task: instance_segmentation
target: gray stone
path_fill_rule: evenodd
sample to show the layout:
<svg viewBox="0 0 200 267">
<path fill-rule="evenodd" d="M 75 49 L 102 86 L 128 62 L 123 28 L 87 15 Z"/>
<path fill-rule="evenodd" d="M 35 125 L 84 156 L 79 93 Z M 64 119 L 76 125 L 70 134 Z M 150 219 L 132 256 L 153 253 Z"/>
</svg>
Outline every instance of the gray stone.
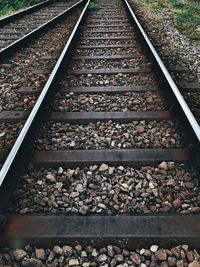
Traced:
<svg viewBox="0 0 200 267">
<path fill-rule="evenodd" d="M 44 249 L 35 249 L 35 254 L 37 259 L 44 260 L 45 260 L 46 256 L 45 251 Z"/>
<path fill-rule="evenodd" d="M 62 167 L 59 167 L 58 170 L 58 174 L 62 174 L 63 172 L 64 171 Z"/>
<path fill-rule="evenodd" d="M 168 169 L 168 166 L 166 162 L 162 162 L 158 167 L 161 169 L 166 170 Z"/>
<path fill-rule="evenodd" d="M 85 205 L 83 205 L 79 210 L 79 211 L 82 215 L 86 215 L 88 213 L 89 209 L 89 207 Z"/>
<path fill-rule="evenodd" d="M 155 252 L 157 251 L 159 247 L 157 245 L 153 245 L 150 247 L 150 251 Z"/>
<path fill-rule="evenodd" d="M 61 255 L 63 254 L 63 249 L 62 248 L 58 246 L 54 246 L 53 251 L 55 253 Z"/>
<path fill-rule="evenodd" d="M 98 260 L 101 262 L 103 262 L 107 260 L 107 258 L 106 254 L 101 254 L 98 256 Z"/>
<path fill-rule="evenodd" d="M 17 250 L 14 250 L 13 254 L 16 260 L 19 261 L 23 259 L 27 254 L 24 250 L 20 249 L 15 249 Z"/>
<path fill-rule="evenodd" d="M 63 254 L 66 256 L 70 256 L 73 252 L 73 248 L 70 246 L 63 246 Z"/>
<path fill-rule="evenodd" d="M 103 163 L 100 167 L 99 170 L 100 171 L 105 171 L 109 169 L 109 166 Z"/>
<path fill-rule="evenodd" d="M 52 174 L 47 174 L 46 177 L 47 180 L 53 183 L 56 182 L 56 179 L 54 175 Z"/>
<path fill-rule="evenodd" d="M 112 245 L 108 245 L 107 248 L 108 257 L 109 256 L 112 258 L 114 256 L 114 252 L 113 247 Z"/>
<path fill-rule="evenodd" d="M 79 260 L 77 259 L 70 259 L 68 263 L 70 267 L 71 266 L 75 266 L 79 265 Z"/>
<path fill-rule="evenodd" d="M 45 267 L 45 265 L 43 264 L 41 260 L 32 258 L 31 259 L 27 259 L 27 258 L 22 261 L 22 266 L 25 267 Z"/>
<path fill-rule="evenodd" d="M 93 257 L 97 257 L 98 253 L 96 249 L 93 249 L 91 254 Z"/>
</svg>

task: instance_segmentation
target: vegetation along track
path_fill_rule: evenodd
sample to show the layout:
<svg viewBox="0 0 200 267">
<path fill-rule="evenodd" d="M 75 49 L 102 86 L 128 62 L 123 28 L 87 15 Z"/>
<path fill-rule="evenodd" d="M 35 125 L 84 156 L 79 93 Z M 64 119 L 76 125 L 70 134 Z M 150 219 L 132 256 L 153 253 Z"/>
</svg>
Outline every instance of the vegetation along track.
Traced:
<svg viewBox="0 0 200 267">
<path fill-rule="evenodd" d="M 32 84 L 26 88 L 20 89 L 23 94 L 35 96 L 39 95 L 29 116 L 23 111 L 18 111 L 18 117 L 10 115 L 7 119 L 14 122 L 28 118 L 1 170 L 0 206 L 2 214 L 2 232 L 1 245 L 10 247 L 1 250 L 2 264 L 20 266 L 166 266 L 199 266 L 199 249 L 200 231 L 199 204 L 200 198 L 198 181 L 199 131 L 199 126 L 177 88 L 145 34 L 126 1 L 115 0 L 111 3 L 99 0 L 101 8 L 99 12 L 87 11 L 88 1 L 80 17 L 43 89 Z M 31 163 L 25 157 L 32 154 Z M 24 161 L 24 173 L 19 172 Z M 44 65 L 43 73 L 47 72 Z M 25 161 L 29 163 L 28 168 Z"/>
<path fill-rule="evenodd" d="M 198 121 L 200 121 L 200 114 L 199 110 L 200 106 L 200 96 L 199 92 L 200 86 L 199 68 L 198 51 L 194 52 L 196 47 L 180 34 L 176 28 L 169 25 L 169 17 L 164 15 L 166 13 L 163 13 L 163 19 L 161 19 L 162 16 L 155 19 L 155 15 L 152 13 L 148 13 L 146 8 L 141 8 L 139 2 L 135 1 L 131 1 L 130 4 L 134 3 L 132 7 L 137 16 L 139 16 L 143 26 L 145 30 L 149 35 L 149 36 L 160 55 L 163 61 L 166 65 L 170 73 L 181 91 L 184 98 Z M 191 31 L 194 36 L 198 37 L 198 32 L 195 31 Z M 176 1 L 171 1 L 173 5 L 177 6 L 178 2 Z M 174 68 L 179 70 L 179 72 L 173 72 Z M 194 16 L 190 16 L 195 24 Z M 182 11 L 184 15 L 184 9 L 181 8 L 181 13 Z M 185 18 L 185 21 L 190 21 L 190 20 Z M 188 5 L 188 12 L 190 7 Z M 156 16 L 159 15 L 159 11 Z M 185 9 L 187 5 L 186 2 Z"/>
</svg>

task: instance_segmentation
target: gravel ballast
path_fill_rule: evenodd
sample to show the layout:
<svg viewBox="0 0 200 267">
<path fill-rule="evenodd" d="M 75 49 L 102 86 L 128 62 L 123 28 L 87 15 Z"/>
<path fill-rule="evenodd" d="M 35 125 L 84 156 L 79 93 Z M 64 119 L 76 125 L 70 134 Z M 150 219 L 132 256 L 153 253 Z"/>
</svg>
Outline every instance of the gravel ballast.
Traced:
<svg viewBox="0 0 200 267">
<path fill-rule="evenodd" d="M 109 149 L 132 148 L 167 148 L 180 147 L 182 146 L 181 137 L 181 132 L 178 127 L 177 122 L 167 121 L 158 122 L 154 121 L 150 122 L 140 121 L 134 121 L 131 123 L 114 123 L 111 121 L 103 123 L 105 122 L 90 123 L 86 125 L 75 125 L 67 123 L 59 123 L 49 122 L 41 131 L 37 140 L 37 149 L 53 150 L 66 149 L 104 149 L 111 148 Z"/>
<path fill-rule="evenodd" d="M 113 95 L 105 94 L 97 94 L 99 95 L 91 94 L 82 94 L 78 95 L 71 93 L 67 94 L 63 93 L 58 93 L 56 96 L 54 105 L 52 108 L 57 111 L 119 111 L 150 110 L 166 110 L 168 106 L 166 102 L 162 96 L 155 92 L 148 92 L 144 93 L 128 93 L 121 95 L 117 94 Z"/>
<path fill-rule="evenodd" d="M 2 92 L 2 94 L 0 100 L 0 111 L 30 111 L 34 105 L 37 99 L 37 97 L 33 95 L 23 95 L 23 96 L 20 94 L 16 92 L 18 91 L 10 90 L 12 91 Z"/>
<path fill-rule="evenodd" d="M 78 76 L 72 75 L 66 75 L 66 76 L 62 82 L 62 85 L 67 86 L 72 86 L 70 87 L 77 86 L 100 86 L 104 85 L 109 86 L 113 85 L 111 86 L 140 85 L 153 85 L 151 86 L 157 85 L 157 83 L 153 74 L 151 73 L 143 73 L 134 75 L 130 74 L 123 74 L 123 73 L 104 75 L 97 74 L 93 74 L 87 73 L 89 74 L 79 75 Z"/>
<path fill-rule="evenodd" d="M 32 42 L 30 45 L 20 49 L 11 58 L 7 58 L 1 61 L 0 68 L 0 78 L 1 82 L 0 89 L 0 111 L 5 110 L 30 110 L 33 106 L 35 102 L 35 97 L 30 95 L 25 96 L 18 93 L 18 89 L 21 87 L 27 87 L 32 86 L 36 88 L 42 88 L 49 76 L 59 54 L 61 52 L 73 26 L 81 11 L 79 10 L 66 18 L 56 26 L 50 29 L 45 33 Z M 53 60 L 46 60 L 40 59 L 44 56 L 53 56 L 56 58 Z M 45 73 L 38 71 L 38 73 L 34 75 L 34 71 L 38 70 L 42 70 L 46 69 L 50 72 L 49 73 Z M 57 44 L 59 39 L 59 45 Z"/>
<path fill-rule="evenodd" d="M 30 168 L 26 174 L 20 178 L 12 200 L 9 206 L 8 212 L 25 214 L 26 213 L 78 213 L 84 215 L 91 213 L 111 214 L 130 213 L 140 214 L 173 212 L 183 214 L 200 213 L 200 194 L 198 178 L 196 171 L 182 164 L 176 164 L 173 162 L 162 162 L 159 166 L 155 167 L 148 166 L 140 168 L 123 167 L 123 166 L 114 167 L 104 164 L 87 167 L 81 169 L 77 167 L 76 169 L 65 169 L 61 167 L 57 169 L 34 169 Z"/>
<path fill-rule="evenodd" d="M 122 34 L 121 32 L 112 32 L 114 33 L 110 32 L 109 33 L 105 32 L 100 32 L 100 33 L 89 31 L 84 31 L 82 35 L 81 36 L 82 38 L 93 37 L 114 37 L 121 36 Z M 123 37 L 124 36 L 135 37 L 135 34 L 131 31 L 129 32 L 123 32 Z"/>
<path fill-rule="evenodd" d="M 102 45 L 132 45 L 133 47 L 137 47 L 137 45 L 134 40 L 135 39 L 114 39 L 116 40 L 112 39 L 109 39 L 109 36 L 108 39 L 100 40 L 95 40 L 97 39 L 90 40 L 92 39 L 88 40 L 87 38 L 81 40 L 80 45 L 80 46 L 83 45 L 90 45 L 95 46 L 100 45 L 104 46 Z M 120 37 L 126 38 L 126 36 L 122 35 L 120 35 Z"/>
<path fill-rule="evenodd" d="M 76 49 L 74 55 L 86 56 L 90 56 L 95 55 L 95 56 L 102 55 L 106 56 L 111 55 L 126 55 L 131 54 L 138 55 L 138 53 L 141 53 L 141 49 L 137 48 L 139 47 L 134 47 L 134 44 L 133 47 L 121 48 L 107 48 L 103 47 L 100 49 Z"/>
<path fill-rule="evenodd" d="M 54 266 L 65 267 L 71 266 L 94 267 L 98 266 L 107 267 L 119 267 L 138 266 L 143 267 L 152 266 L 170 267 L 168 266 L 187 267 L 200 267 L 200 258 L 199 251 L 192 249 L 187 245 L 181 245 L 171 248 L 166 248 L 153 244 L 148 248 L 142 248 L 134 250 L 128 250 L 121 246 L 117 246 L 108 244 L 108 245 L 99 249 L 92 246 L 82 247 L 84 246 L 78 245 L 72 247 L 68 245 L 63 246 L 55 245 L 54 247 L 49 249 L 39 248 L 28 245 L 24 248 L 12 250 L 13 249 L 5 248 L 0 250 L 0 265 L 5 266 L 26 267 L 33 266 L 37 267 Z"/>
<path fill-rule="evenodd" d="M 198 92 L 187 92 L 189 93 L 184 93 L 183 95 L 189 106 L 192 108 L 200 109 L 200 93 Z"/>
<path fill-rule="evenodd" d="M 63 1 L 64 2 L 56 3 L 55 2 L 53 6 L 51 6 L 51 4 L 46 7 L 40 7 L 40 9 L 33 12 L 32 13 L 22 17 L 14 22 L 8 23 L 8 25 L 6 25 L 0 28 L 0 34 L 1 36 L 12 37 L 11 40 L 8 40 L 4 41 L 4 43 L 5 47 L 13 42 L 12 38 L 16 38 L 17 39 L 21 38 L 25 35 L 52 19 L 58 15 L 63 12 L 63 8 L 65 10 L 77 2 L 78 1 L 68 1 L 67 3 Z M 57 4 L 57 8 L 54 7 Z M 41 17 L 41 13 L 43 13 L 42 15 Z M 8 34 L 11 33 L 12 31 L 12 34 Z"/>
<path fill-rule="evenodd" d="M 95 27 L 95 23 L 91 25 L 88 23 L 85 28 L 83 26 L 82 30 L 86 29 L 92 31 L 97 30 L 97 26 L 98 26 L 98 30 L 102 30 L 103 31 L 116 29 L 120 31 L 121 30 L 131 30 L 133 33 L 134 35 L 134 29 L 129 22 L 125 23 L 118 23 L 120 22 L 113 23 L 112 25 L 108 22 L 107 23 L 106 25 L 104 20 L 100 25 L 98 23 Z M 88 29 L 87 26 L 90 26 Z M 113 25 L 116 25 L 115 26 L 111 26 Z M 88 22 L 87 20 L 86 22 Z"/>
<path fill-rule="evenodd" d="M 72 64 L 68 67 L 71 69 L 75 69 L 73 70 L 80 69 L 104 69 L 109 68 L 107 69 L 118 68 L 136 68 L 143 69 L 150 68 L 152 64 L 148 60 L 141 56 L 141 58 L 137 58 L 120 60 L 116 60 L 112 61 L 108 60 L 82 60 L 72 61 Z"/>
<path fill-rule="evenodd" d="M 14 143 L 14 142 L 22 128 L 24 124 L 24 122 L 19 122 L 21 123 L 10 124 L 12 123 L 4 123 L 0 124 L 0 149 L 7 149 L 11 147 Z"/>
</svg>

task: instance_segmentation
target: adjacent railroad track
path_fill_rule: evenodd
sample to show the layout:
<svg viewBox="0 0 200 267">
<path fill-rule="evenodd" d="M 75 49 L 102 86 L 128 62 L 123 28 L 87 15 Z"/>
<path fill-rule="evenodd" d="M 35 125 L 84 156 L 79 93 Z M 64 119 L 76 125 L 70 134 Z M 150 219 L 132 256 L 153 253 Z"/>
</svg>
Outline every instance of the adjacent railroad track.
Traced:
<svg viewBox="0 0 200 267">
<path fill-rule="evenodd" d="M 101 9 L 97 12 L 87 10 L 90 1 L 84 2 L 84 7 L 55 65 L 43 87 L 29 82 L 27 87 L 19 87 L 17 94 L 35 99 L 33 104 L 27 110 L 21 109 L 16 110 L 13 103 L 13 110 L 3 110 L 0 115 L 0 122 L 14 125 L 23 122 L 23 126 L 14 145 L 1 151 L 1 161 L 3 165 L 0 174 L 0 210 L 2 214 L 2 228 L 1 245 L 17 250 L 2 249 L 1 255 L 3 263 L 9 265 L 13 261 L 22 266 L 41 266 L 45 265 L 68 266 L 199 266 L 200 232 L 200 195 L 198 174 L 200 127 L 169 73 L 143 29 L 127 1 L 113 0 L 110 4 L 103 0 L 98 0 Z M 45 64 L 35 72 L 43 76 L 50 71 Z M 55 55 L 47 55 L 44 62 L 55 60 Z M 38 248 L 51 248 L 55 246 L 51 251 Z"/>
<path fill-rule="evenodd" d="M 41 3 L 6 17 L 0 20 L 0 36 L 1 34 L 0 43 L 0 49 L 1 55 L 9 50 L 9 52 L 12 51 L 13 47 L 19 45 L 23 42 L 31 38 L 37 33 L 42 30 L 45 30 L 45 27 L 47 27 L 57 19 L 69 12 L 69 8 L 79 1 L 56 1 L 48 0 Z"/>
<path fill-rule="evenodd" d="M 42 88 L 47 80 L 58 58 L 60 53 L 65 45 L 66 41 L 70 34 L 82 10 L 84 3 L 80 1 L 67 9 L 65 13 L 60 17 L 55 18 L 46 25 L 40 28 L 40 30 L 35 32 L 27 42 L 19 41 L 20 48 L 14 44 L 0 53 L 2 57 L 0 65 L 1 71 L 0 77 L 1 83 L 0 93 L 1 127 L 1 149 L 7 148 L 12 146 L 19 132 L 23 125 L 24 121 L 14 124 L 7 124 L 8 120 L 7 120 L 11 114 L 16 118 L 19 116 L 19 111 L 30 112 L 35 103 L 37 97 L 32 95 L 22 94 L 23 90 L 29 86 L 33 86 L 38 90 Z M 47 68 L 45 73 L 41 73 L 41 68 L 45 66 Z M 12 57 L 8 57 L 9 52 L 13 54 Z"/>
</svg>

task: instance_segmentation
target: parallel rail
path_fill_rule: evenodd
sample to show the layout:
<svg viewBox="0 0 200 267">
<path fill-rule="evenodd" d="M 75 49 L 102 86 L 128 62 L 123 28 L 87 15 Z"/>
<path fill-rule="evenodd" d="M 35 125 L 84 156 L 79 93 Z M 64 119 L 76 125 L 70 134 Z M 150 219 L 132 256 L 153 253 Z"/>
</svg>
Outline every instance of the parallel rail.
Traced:
<svg viewBox="0 0 200 267">
<path fill-rule="evenodd" d="M 192 130 L 195 134 L 197 139 L 197 143 L 199 143 L 200 141 L 200 127 L 198 123 L 190 109 L 187 104 L 179 90 L 177 86 L 166 67 L 160 57 L 150 40 L 144 30 L 130 6 L 127 0 L 125 0 L 126 7 L 127 7 L 133 19 L 135 24 L 136 24 L 141 35 L 149 49 L 149 50 L 153 57 L 156 61 L 161 73 L 164 77 L 167 83 L 175 96 L 176 99 L 184 114 L 188 121 L 191 126 Z"/>
<path fill-rule="evenodd" d="M 112 243 L 117 244 L 121 240 L 130 247 L 139 246 L 148 246 L 154 242 L 172 246 L 182 243 L 186 243 L 196 248 L 200 248 L 200 215 L 176 216 L 178 215 L 156 216 L 88 216 L 84 217 L 71 215 L 67 216 L 52 215 L 48 216 L 40 215 L 27 215 L 23 216 L 17 215 L 11 215 L 7 217 L 5 229 L 2 238 L 2 244 L 7 245 L 12 245 L 19 244 L 19 240 L 21 246 L 28 243 L 47 246 L 58 242 L 62 244 L 67 243 L 75 244 L 75 241 L 81 242 L 85 244 L 90 244 L 92 238 L 99 247 L 103 244 Z M 55 93 L 55 88 L 63 67 L 69 57 L 80 26 L 87 13 L 87 8 L 91 0 L 88 0 L 81 15 L 56 64 L 46 84 L 41 92 L 35 105 L 28 117 L 25 124 L 3 166 L 0 173 L 0 213 L 4 211 L 15 184 L 17 170 L 27 154 L 26 147 L 31 145 L 35 131 L 48 115 L 44 109 L 49 103 Z M 41 166 L 57 166 L 64 165 L 68 167 L 74 164 L 85 165 L 92 163 L 105 162 L 117 164 L 121 162 L 128 164 L 143 165 L 146 163 L 156 163 L 162 160 L 171 160 L 183 162 L 188 162 L 189 157 L 189 151 L 178 149 L 174 152 L 153 150 L 133 151 L 109 151 L 105 154 L 100 151 L 86 151 L 85 154 L 81 151 L 65 152 L 48 152 L 44 155 L 36 154 L 34 158 L 36 165 Z M 137 25 L 140 35 L 142 35 L 148 49 L 157 65 L 157 68 L 174 97 L 179 108 L 177 108 L 182 115 L 183 121 L 188 123 L 190 132 L 192 132 L 194 144 L 196 144 L 195 151 L 199 157 L 200 128 L 195 119 L 181 95 L 177 87 L 152 44 L 149 40 L 127 1 L 123 1 L 135 25 Z M 92 119 L 98 120 L 101 117 L 107 119 L 106 115 L 101 113 Z M 91 119 L 85 115 L 85 118 L 72 118 L 75 120 L 87 120 Z M 138 118 L 141 115 L 135 113 L 134 116 Z M 53 115 L 58 117 L 58 113 Z M 48 153 L 53 155 L 46 156 Z"/>
<path fill-rule="evenodd" d="M 1 202 L 0 207 L 0 212 L 3 212 L 4 209 L 12 191 L 14 183 L 13 182 L 13 174 L 16 170 L 16 166 L 18 166 L 19 162 L 24 161 L 24 150 L 27 145 L 27 141 L 29 142 L 32 138 L 33 133 L 32 132 L 44 116 L 43 110 L 47 103 L 49 98 L 52 97 L 52 92 L 61 70 L 61 66 L 62 66 L 65 58 L 66 58 L 75 38 L 75 35 L 82 20 L 86 12 L 86 10 L 89 4 L 89 0 L 85 6 L 66 44 L 46 84 L 36 102 L 30 114 L 27 119 L 25 124 L 18 137 L 5 162 L 0 172 L 0 196 L 5 200 Z M 71 10 L 79 5 L 83 2 L 81 0 L 80 2 L 69 9 Z M 68 11 L 64 11 L 63 16 Z M 42 111 L 43 115 L 41 116 Z"/>
<path fill-rule="evenodd" d="M 69 8 L 65 10 L 61 13 L 47 22 L 35 29 L 30 32 L 22 37 L 15 41 L 11 44 L 4 48 L 0 51 L 0 57 L 1 59 L 5 58 L 9 56 L 15 52 L 17 48 L 21 47 L 25 42 L 33 40 L 33 38 L 50 27 L 51 26 L 58 22 L 61 19 L 68 14 L 69 14 L 75 9 L 82 4 L 85 0 L 81 0 Z"/>
</svg>

